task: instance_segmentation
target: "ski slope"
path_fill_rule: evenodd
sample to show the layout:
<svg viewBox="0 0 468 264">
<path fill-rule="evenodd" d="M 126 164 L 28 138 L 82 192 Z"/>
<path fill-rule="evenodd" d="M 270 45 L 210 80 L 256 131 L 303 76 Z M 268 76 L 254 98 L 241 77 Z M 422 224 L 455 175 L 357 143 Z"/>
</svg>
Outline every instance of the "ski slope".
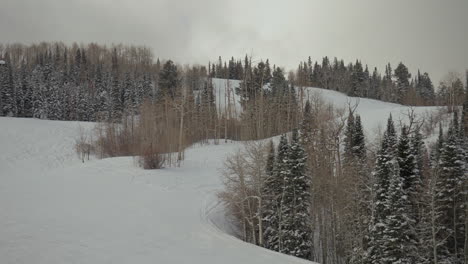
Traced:
<svg viewBox="0 0 468 264">
<path fill-rule="evenodd" d="M 241 241 L 228 234 L 230 226 L 224 219 L 224 213 L 221 206 L 217 206 L 216 192 L 221 188 L 219 169 L 226 155 L 239 147 L 239 143 L 216 145 L 195 146 L 187 151 L 187 159 L 180 168 L 146 171 L 138 168 L 131 157 L 112 158 L 81 163 L 72 150 L 78 129 L 79 123 L 28 119 L 0 118 L 0 263 L 164 263 L 198 263 L 202 264 L 219 263 L 311 263 L 296 258 L 269 251 Z M 82 124 L 83 127 L 90 129 L 92 124 Z"/>
<path fill-rule="evenodd" d="M 0 263 L 158 263 L 169 264 L 173 263 L 228 264 L 250 263 L 255 264 L 312 263 L 245 243 L 232 236 L 232 227 L 226 220 L 223 208 L 217 201 L 216 194 L 222 187 L 219 170 L 226 156 L 241 147 L 241 143 L 229 143 L 217 145 L 196 145 L 187 150 L 186 159 L 180 168 L 146 171 L 136 166 L 136 161 L 130 157 L 112 158 L 81 163 L 72 149 L 80 127 L 88 131 L 93 128 L 93 123 L 86 123 L 7 118 L 1 117 L 0 122 Z M 403 117 L 406 107 L 367 99 L 360 99 L 357 111 L 361 114 L 366 132 L 371 135 L 375 127 L 384 126 L 389 113 L 393 113 L 395 121 Z M 355 99 L 336 92 L 307 87 L 308 93 L 319 92 L 324 101 L 334 103 L 338 108 Z M 219 79 L 214 82 L 218 88 L 218 105 L 222 105 L 220 98 L 224 87 L 231 87 Z M 431 108 L 417 108 L 419 112 L 427 111 Z"/>
</svg>

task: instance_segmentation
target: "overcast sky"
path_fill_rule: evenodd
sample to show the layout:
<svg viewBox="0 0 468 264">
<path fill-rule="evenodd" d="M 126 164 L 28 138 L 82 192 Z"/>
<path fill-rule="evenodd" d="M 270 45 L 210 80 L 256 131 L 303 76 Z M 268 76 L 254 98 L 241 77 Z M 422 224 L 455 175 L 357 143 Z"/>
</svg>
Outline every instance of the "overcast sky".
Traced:
<svg viewBox="0 0 468 264">
<path fill-rule="evenodd" d="M 242 57 L 247 53 L 257 60 L 268 58 L 273 62 L 288 69 L 296 68 L 299 61 L 311 56 L 313 60 L 320 60 L 324 56 L 343 58 L 347 63 L 358 58 L 371 67 L 376 66 L 382 71 L 386 61 L 395 65 L 402 60 L 413 72 L 419 68 L 430 73 L 435 84 L 449 71 L 464 72 L 468 67 L 468 0 L 345 0 L 341 1 L 289 0 L 278 1 L 274 0 L 190 0 L 185 1 L 167 0 L 0 0 L 0 43 L 50 41 L 79 42 L 118 43 L 144 45 L 152 48 L 156 57 L 169 58 L 181 63 L 205 63 L 216 60 L 219 55 L 226 57 Z"/>
</svg>

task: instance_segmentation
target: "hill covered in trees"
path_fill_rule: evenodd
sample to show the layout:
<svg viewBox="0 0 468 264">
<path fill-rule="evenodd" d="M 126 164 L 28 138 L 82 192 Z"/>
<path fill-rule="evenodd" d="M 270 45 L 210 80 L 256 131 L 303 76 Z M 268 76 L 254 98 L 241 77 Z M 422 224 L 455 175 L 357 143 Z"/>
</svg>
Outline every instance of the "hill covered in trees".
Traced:
<svg viewBox="0 0 468 264">
<path fill-rule="evenodd" d="M 260 87 L 268 83 L 283 82 L 300 87 L 310 86 L 339 91 L 351 96 L 370 98 L 410 105 L 430 105 L 440 104 L 460 105 L 463 101 L 464 95 L 463 82 L 458 78 L 454 78 L 448 83 L 441 83 L 437 92 L 427 73 L 411 74 L 402 62 L 393 70 L 389 63 L 382 75 L 375 67 L 371 72 L 359 59 L 354 63 L 345 64 L 343 60 L 324 58 L 321 63 L 313 62 L 311 58 L 304 62 L 299 63 L 297 70 L 288 73 L 279 67 L 272 65 L 268 59 L 254 65 L 251 58 L 223 60 L 204 66 L 198 65 L 181 67 L 169 60 L 162 62 L 154 57 L 150 49 L 143 47 L 117 45 L 110 47 L 95 44 L 67 46 L 61 43 L 42 43 L 30 45 L 15 44 L 2 46 L 0 58 L 3 62 L 0 66 L 0 82 L 2 86 L 0 100 L 1 116 L 33 117 L 57 120 L 77 120 L 88 121 L 116 119 L 139 111 L 139 107 L 144 101 L 154 102 L 167 94 L 173 99 L 182 95 L 182 91 L 201 91 L 210 78 L 218 78 L 238 80 L 246 85 L 241 91 L 245 102 L 250 93 L 257 93 Z M 191 99 L 196 104 L 196 97 Z"/>
</svg>

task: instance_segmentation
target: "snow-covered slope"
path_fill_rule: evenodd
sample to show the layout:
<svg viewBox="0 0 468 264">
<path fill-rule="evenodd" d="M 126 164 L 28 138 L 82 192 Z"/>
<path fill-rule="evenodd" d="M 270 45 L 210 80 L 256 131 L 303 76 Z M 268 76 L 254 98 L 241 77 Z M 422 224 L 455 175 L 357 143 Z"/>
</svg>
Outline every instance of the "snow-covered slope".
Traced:
<svg viewBox="0 0 468 264">
<path fill-rule="evenodd" d="M 400 122 L 407 123 L 408 119 L 407 114 L 411 107 L 366 98 L 350 97 L 342 93 L 336 91 L 310 87 L 305 87 L 303 90 L 303 97 L 304 101 L 318 96 L 326 103 L 331 103 L 337 108 L 346 108 L 350 106 L 358 105 L 356 111 L 361 117 L 362 122 L 367 138 L 372 140 L 379 130 L 384 131 L 388 117 L 391 113 L 394 120 L 398 126 Z M 240 98 L 235 93 L 235 88 L 239 87 L 240 81 L 236 80 L 215 79 L 212 80 L 217 98 L 217 105 L 223 112 L 226 107 L 224 96 L 228 91 L 232 102 L 236 102 L 236 109 L 237 117 L 242 110 L 242 108 L 239 102 Z M 414 107 L 414 111 L 419 117 L 423 117 L 427 112 L 434 111 L 436 107 Z M 298 98 L 300 94 L 299 87 L 296 89 Z"/>
<path fill-rule="evenodd" d="M 241 241 L 230 235 L 232 228 L 225 219 L 222 206 L 218 206 L 216 194 L 222 187 L 219 170 L 226 156 L 240 147 L 240 142 L 217 145 L 193 146 L 187 152 L 187 159 L 180 168 L 146 171 L 137 167 L 135 161 L 129 157 L 97 160 L 81 163 L 74 152 L 73 147 L 80 127 L 91 130 L 93 123 L 64 122 L 29 119 L 0 118 L 0 263 L 198 263 L 202 264 L 219 263 L 270 263 L 311 263 L 302 260 L 266 250 Z M 375 134 L 375 128 L 384 126 L 389 113 L 393 114 L 395 120 L 403 119 L 408 107 L 367 99 L 350 98 L 338 92 L 306 87 L 307 94 L 319 93 L 325 102 L 331 102 L 337 107 L 345 107 L 348 102 L 360 101 L 357 110 L 361 117 L 368 136 Z M 215 79 L 214 83 L 217 97 L 217 105 L 222 108 L 227 105 L 224 97 L 229 87 L 236 115 L 241 112 L 241 108 L 234 89 L 240 82 Z M 422 113 L 433 108 L 416 108 L 417 113 Z"/>
<path fill-rule="evenodd" d="M 216 99 L 216 105 L 221 112 L 226 113 L 230 113 L 232 117 L 238 117 L 242 110 L 240 102 L 240 97 L 236 93 L 235 89 L 239 87 L 241 81 L 237 80 L 232 80 L 213 78 L 212 80 L 213 88 Z"/>
<path fill-rule="evenodd" d="M 146 171 L 137 167 L 133 159 L 128 157 L 97 160 L 81 163 L 72 150 L 79 126 L 78 122 L 63 122 L 28 119 L 0 118 L 0 263 L 164 263 L 198 263 L 202 264 L 235 263 L 310 263 L 302 260 L 266 250 L 241 241 L 228 234 L 230 226 L 224 219 L 223 208 L 217 205 L 216 193 L 221 187 L 219 170 L 226 155 L 239 147 L 239 143 L 216 145 L 195 146 L 187 151 L 187 159 L 180 168 Z M 81 123 L 83 127 L 88 128 L 93 125 Z"/>
</svg>

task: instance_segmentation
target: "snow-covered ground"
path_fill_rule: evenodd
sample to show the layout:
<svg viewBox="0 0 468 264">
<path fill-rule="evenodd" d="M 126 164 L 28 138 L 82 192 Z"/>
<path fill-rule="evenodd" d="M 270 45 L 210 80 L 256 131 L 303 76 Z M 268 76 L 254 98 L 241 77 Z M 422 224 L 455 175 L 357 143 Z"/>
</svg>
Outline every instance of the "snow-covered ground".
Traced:
<svg viewBox="0 0 468 264">
<path fill-rule="evenodd" d="M 217 206 L 216 192 L 221 188 L 219 169 L 226 155 L 239 147 L 239 143 L 216 145 L 195 146 L 187 151 L 187 159 L 181 168 L 146 171 L 137 167 L 133 159 L 128 157 L 97 160 L 81 163 L 73 150 L 79 124 L 75 122 L 64 122 L 29 119 L 0 118 L 0 263 L 185 263 L 309 263 L 302 260 L 273 252 L 243 242 L 228 234 L 229 226 L 225 221 L 221 206 Z M 82 127 L 89 128 L 92 124 L 80 123 Z"/>
<path fill-rule="evenodd" d="M 397 126 L 408 122 L 408 113 L 410 107 L 398 104 L 379 101 L 373 99 L 354 97 L 349 97 L 342 93 L 336 91 L 310 87 L 303 87 L 303 97 L 304 101 L 318 97 L 322 99 L 324 103 L 331 103 L 337 108 L 345 108 L 357 106 L 356 111 L 360 116 L 366 135 L 369 140 L 373 140 L 376 134 L 385 130 L 387 120 L 391 112 L 394 121 Z M 223 112 L 227 107 L 225 97 L 228 93 L 231 103 L 231 111 L 235 111 L 236 115 L 232 116 L 238 116 L 242 112 L 242 108 L 240 104 L 240 97 L 235 94 L 235 89 L 240 86 L 240 81 L 236 80 L 228 80 L 215 78 L 212 80 L 217 100 L 217 105 Z M 421 119 L 427 113 L 435 110 L 435 107 L 414 107 L 414 111 Z M 301 92 L 296 88 L 298 99 Z"/>
<path fill-rule="evenodd" d="M 222 188 L 219 170 L 226 156 L 240 147 L 241 143 L 230 143 L 218 145 L 196 145 L 187 150 L 186 159 L 181 168 L 146 171 L 136 166 L 136 162 L 130 157 L 93 160 L 81 163 L 73 149 L 80 128 L 91 130 L 93 123 L 64 122 L 29 119 L 0 118 L 0 263 L 198 263 L 202 264 L 219 263 L 270 263 L 311 263 L 306 261 L 269 251 L 241 241 L 230 235 L 232 228 L 225 219 L 223 209 L 217 202 L 216 193 Z M 358 111 L 362 117 L 367 133 L 373 133 L 372 129 L 380 125 L 384 126 L 389 113 L 393 112 L 395 121 L 402 117 L 407 107 L 366 99 L 360 99 Z M 334 91 L 306 88 L 311 92 L 320 92 L 324 100 L 342 106 L 352 99 Z M 226 91 L 221 87 L 228 87 L 224 80 L 215 80 L 219 105 L 224 102 L 219 95 Z M 430 108 L 418 108 L 419 113 Z"/>
</svg>

